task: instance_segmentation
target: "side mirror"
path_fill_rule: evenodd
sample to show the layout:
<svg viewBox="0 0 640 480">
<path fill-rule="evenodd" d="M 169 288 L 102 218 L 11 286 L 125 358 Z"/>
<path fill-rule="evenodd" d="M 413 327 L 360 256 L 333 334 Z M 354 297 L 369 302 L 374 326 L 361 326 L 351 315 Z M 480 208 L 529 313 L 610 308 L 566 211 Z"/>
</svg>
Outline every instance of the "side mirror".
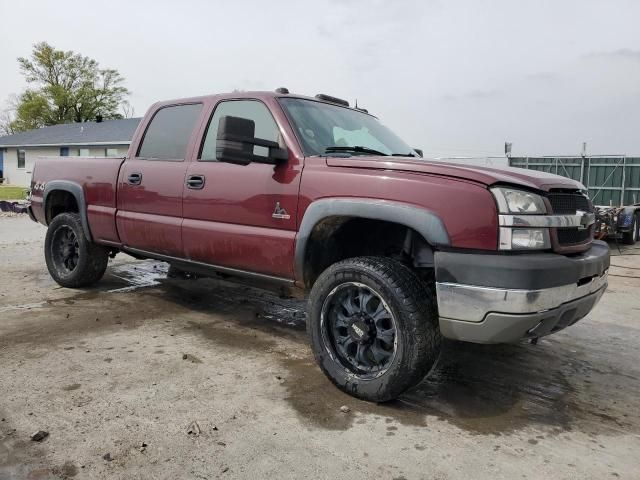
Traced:
<svg viewBox="0 0 640 480">
<path fill-rule="evenodd" d="M 413 149 L 418 155 L 418 156 L 422 158 L 423 156 L 423 151 L 422 149 L 414 148 Z"/>
<path fill-rule="evenodd" d="M 279 144 L 273 141 L 255 138 L 255 121 L 245 118 L 229 116 L 225 116 L 220 119 L 217 133 L 216 154 L 216 159 L 220 161 L 241 165 L 247 165 L 252 162 L 270 164 L 278 164 L 288 159 L 288 152 L 286 148 L 281 148 Z M 254 154 L 254 146 L 264 147 L 268 149 L 268 155 L 258 155 Z"/>
</svg>

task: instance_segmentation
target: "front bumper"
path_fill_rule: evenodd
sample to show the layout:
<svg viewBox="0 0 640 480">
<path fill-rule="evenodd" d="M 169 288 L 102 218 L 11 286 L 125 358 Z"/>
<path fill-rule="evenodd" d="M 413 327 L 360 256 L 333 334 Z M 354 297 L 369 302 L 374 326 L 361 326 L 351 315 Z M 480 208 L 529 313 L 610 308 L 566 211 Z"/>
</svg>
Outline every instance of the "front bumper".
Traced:
<svg viewBox="0 0 640 480">
<path fill-rule="evenodd" d="M 597 303 L 607 287 L 607 271 L 609 267 L 609 249 L 605 242 L 595 241 L 588 252 L 570 257 L 556 254 L 487 255 L 444 252 L 436 252 L 436 282 L 441 332 L 445 337 L 477 343 L 510 343 L 525 338 L 536 338 L 553 333 L 573 324 L 588 314 Z"/>
</svg>

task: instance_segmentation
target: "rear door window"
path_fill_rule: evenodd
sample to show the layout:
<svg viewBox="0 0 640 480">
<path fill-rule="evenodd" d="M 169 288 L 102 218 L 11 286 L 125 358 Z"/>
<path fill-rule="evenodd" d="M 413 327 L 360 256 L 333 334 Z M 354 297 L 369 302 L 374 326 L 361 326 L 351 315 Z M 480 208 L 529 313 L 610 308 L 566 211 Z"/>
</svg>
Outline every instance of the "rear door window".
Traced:
<svg viewBox="0 0 640 480">
<path fill-rule="evenodd" d="M 202 108 L 202 104 L 187 104 L 165 107 L 157 111 L 146 130 L 137 156 L 144 159 L 157 160 L 184 160 L 186 155 L 186 149 Z"/>
</svg>

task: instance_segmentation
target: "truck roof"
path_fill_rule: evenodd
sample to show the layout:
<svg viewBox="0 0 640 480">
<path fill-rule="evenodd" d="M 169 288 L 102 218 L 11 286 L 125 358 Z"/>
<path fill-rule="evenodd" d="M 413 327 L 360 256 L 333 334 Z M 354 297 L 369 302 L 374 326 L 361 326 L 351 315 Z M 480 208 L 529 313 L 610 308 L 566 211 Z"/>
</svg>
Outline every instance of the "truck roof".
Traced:
<svg viewBox="0 0 640 480">
<path fill-rule="evenodd" d="M 285 89 L 277 89 L 277 91 L 242 91 L 221 93 L 192 97 L 173 99 L 161 101 L 154 103 L 153 107 L 177 104 L 180 103 L 194 103 L 212 100 L 216 100 L 220 98 L 233 99 L 250 98 L 263 100 L 277 98 L 295 98 L 313 101 L 346 108 L 370 115 L 377 118 L 364 109 L 349 105 L 347 101 L 342 99 L 324 94 L 319 94 L 314 97 L 298 94 L 290 93 Z M 280 90 L 285 90 L 286 92 Z"/>
</svg>

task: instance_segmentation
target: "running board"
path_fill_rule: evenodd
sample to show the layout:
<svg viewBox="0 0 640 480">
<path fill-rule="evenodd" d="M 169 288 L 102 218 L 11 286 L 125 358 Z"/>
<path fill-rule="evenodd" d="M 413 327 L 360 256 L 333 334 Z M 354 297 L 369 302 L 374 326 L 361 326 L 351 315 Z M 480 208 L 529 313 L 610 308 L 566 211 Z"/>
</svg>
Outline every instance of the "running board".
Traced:
<svg viewBox="0 0 640 480">
<path fill-rule="evenodd" d="M 253 272 L 190 260 L 128 247 L 124 246 L 121 250 L 134 256 L 154 259 L 170 263 L 186 271 L 207 276 L 212 276 L 212 274 L 222 274 L 236 277 L 247 278 L 281 284 L 288 285 L 294 285 L 294 280 L 270 275 Z"/>
</svg>

